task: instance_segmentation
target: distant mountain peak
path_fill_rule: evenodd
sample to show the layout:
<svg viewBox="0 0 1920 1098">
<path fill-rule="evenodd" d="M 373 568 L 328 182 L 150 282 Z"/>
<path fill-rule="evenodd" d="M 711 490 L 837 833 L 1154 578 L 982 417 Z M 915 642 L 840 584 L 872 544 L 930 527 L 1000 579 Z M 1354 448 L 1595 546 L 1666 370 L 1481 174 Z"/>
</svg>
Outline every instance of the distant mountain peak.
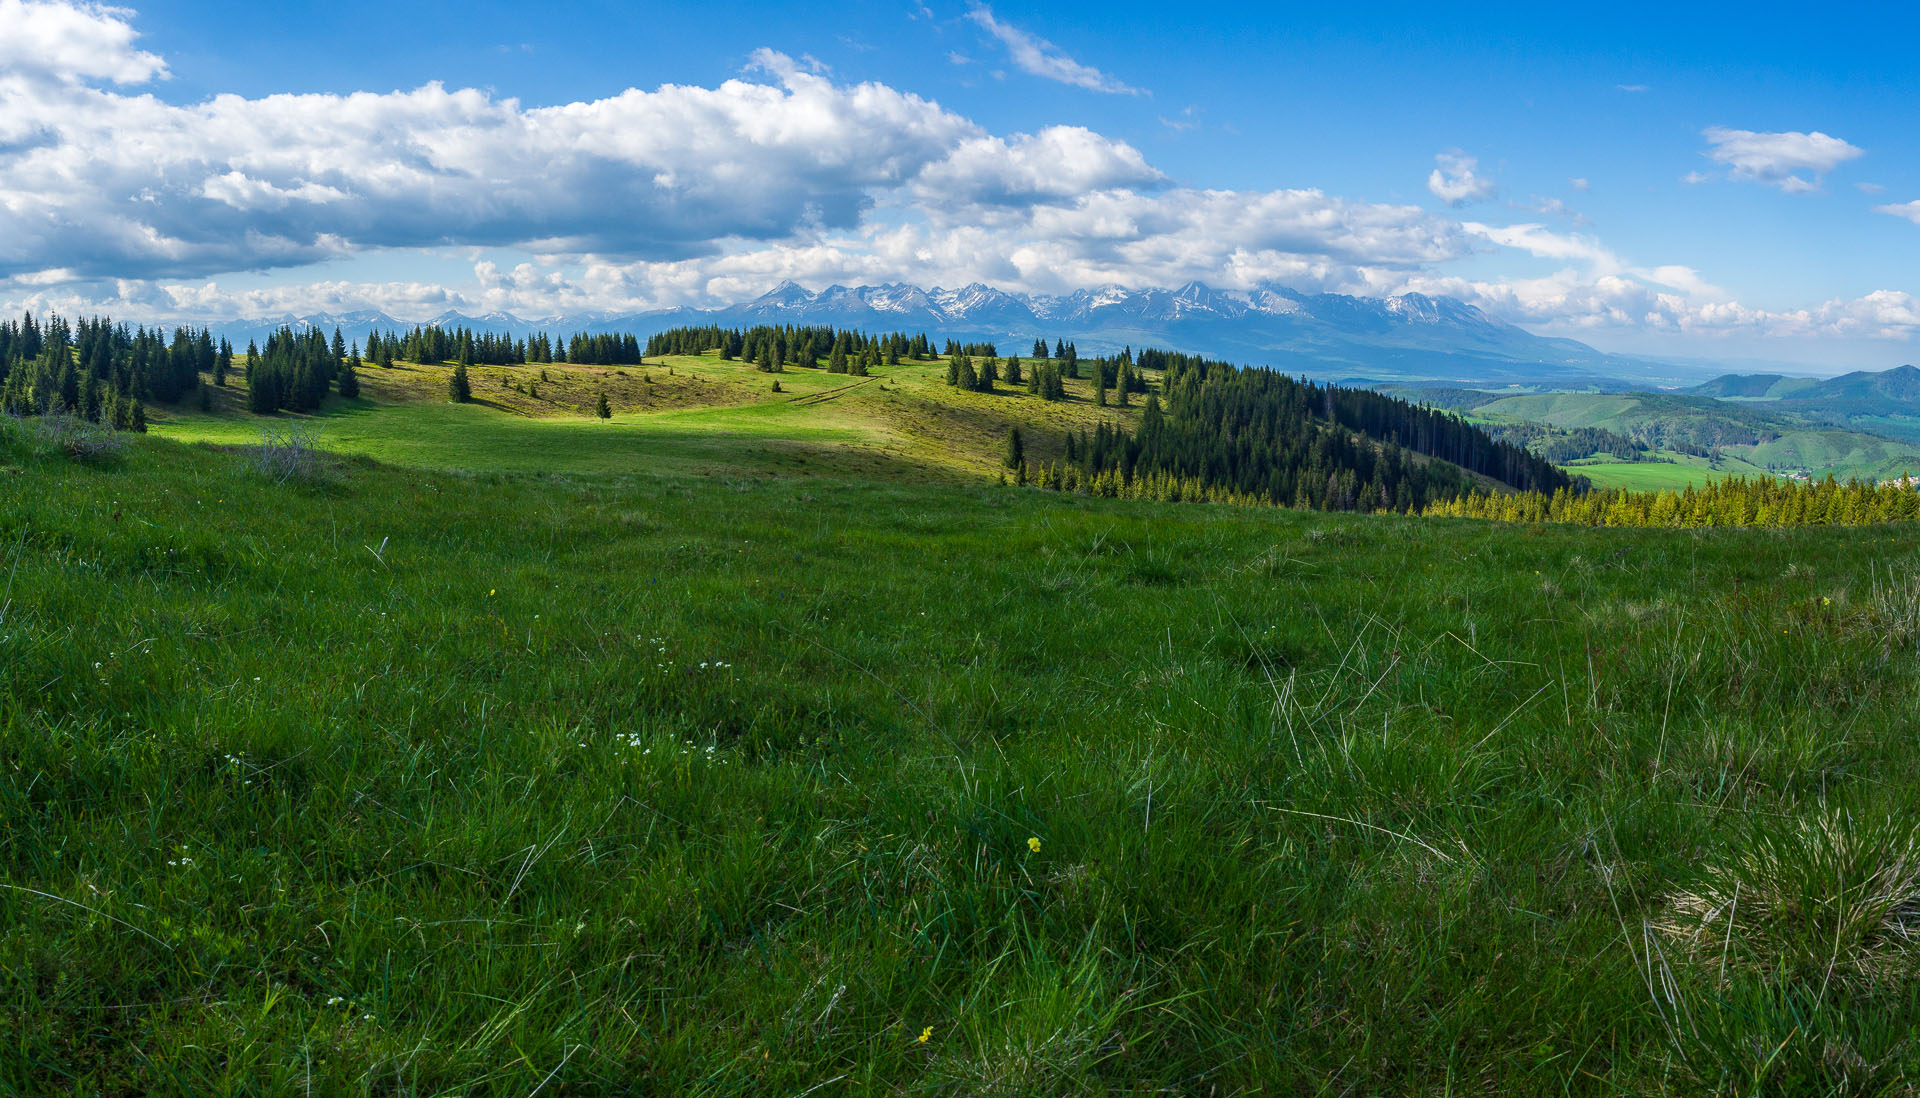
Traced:
<svg viewBox="0 0 1920 1098">
<path fill-rule="evenodd" d="M 1195 279 L 1175 288 L 1131 288 L 1112 283 L 1054 295 L 1015 292 L 978 281 L 950 288 L 901 282 L 851 286 L 836 284 L 814 291 L 788 278 L 755 297 L 722 307 L 661 309 L 619 316 L 555 317 L 533 323 L 499 312 L 473 318 L 451 310 L 429 323 L 486 331 L 631 332 L 641 336 L 682 325 L 748 327 L 761 324 L 815 324 L 879 331 L 925 332 L 937 338 L 985 339 L 1018 348 L 1037 338 L 1073 340 L 1087 354 L 1155 346 L 1363 384 L 1384 380 L 1509 383 L 1519 381 L 1581 385 L 1693 383 L 1709 373 L 1668 364 L 1604 354 L 1574 340 L 1537 337 L 1453 297 L 1413 292 L 1383 299 L 1304 291 L 1276 284 L 1225 290 Z M 237 343 L 289 323 L 342 328 L 349 339 L 364 341 L 367 331 L 411 328 L 381 312 L 215 324 Z"/>
</svg>

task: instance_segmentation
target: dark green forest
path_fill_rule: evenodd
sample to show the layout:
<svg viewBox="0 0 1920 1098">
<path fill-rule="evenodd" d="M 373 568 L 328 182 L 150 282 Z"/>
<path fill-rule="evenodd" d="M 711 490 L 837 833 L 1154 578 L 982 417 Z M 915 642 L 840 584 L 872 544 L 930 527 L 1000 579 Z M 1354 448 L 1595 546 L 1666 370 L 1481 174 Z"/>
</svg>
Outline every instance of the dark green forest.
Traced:
<svg viewBox="0 0 1920 1098">
<path fill-rule="evenodd" d="M 1546 492 L 1577 490 L 1585 485 L 1522 447 L 1497 440 L 1453 414 L 1366 390 L 1322 385 L 1263 368 L 1246 368 L 1178 353 L 1146 349 L 1135 360 L 1097 361 L 1103 379 L 1110 368 L 1122 396 L 1142 369 L 1161 373 L 1166 402 L 1150 393 L 1137 431 L 1102 426 L 1091 434 L 1068 440 L 1066 465 L 1041 471 L 1040 480 L 1047 487 L 1167 499 L 1222 499 L 1320 510 L 1413 512 L 1473 491 L 1472 472 L 1516 490 Z"/>
</svg>

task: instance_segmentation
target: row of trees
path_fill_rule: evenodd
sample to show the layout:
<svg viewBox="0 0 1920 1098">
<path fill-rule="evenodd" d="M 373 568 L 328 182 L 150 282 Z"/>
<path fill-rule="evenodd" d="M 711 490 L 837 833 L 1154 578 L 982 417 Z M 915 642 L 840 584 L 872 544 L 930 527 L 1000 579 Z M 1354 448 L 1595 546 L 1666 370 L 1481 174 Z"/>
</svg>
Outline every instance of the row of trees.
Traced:
<svg viewBox="0 0 1920 1098">
<path fill-rule="evenodd" d="M 1511 522 L 1566 523 L 1593 526 L 1670 527 L 1792 527 L 1816 525 L 1857 526 L 1920 520 L 1920 492 L 1911 480 L 1875 483 L 1856 479 L 1841 483 L 1831 475 L 1819 482 L 1730 477 L 1696 488 L 1649 491 L 1601 490 L 1578 493 L 1567 490 L 1502 494 L 1475 492 L 1430 504 L 1424 513 L 1437 516 L 1468 517 Z"/>
<path fill-rule="evenodd" d="M 631 333 L 579 333 L 560 339 L 545 333 L 532 333 L 521 339 L 505 333 L 478 333 L 463 327 L 417 326 L 406 332 L 370 332 L 364 360 L 389 368 L 397 359 L 423 364 L 453 363 L 465 365 L 511 366 L 532 363 L 569 363 L 592 365 L 639 365 L 644 359 L 639 337 Z"/>
<path fill-rule="evenodd" d="M 899 332 L 873 335 L 825 326 L 764 325 L 746 329 L 727 329 L 716 326 L 683 327 L 662 332 L 649 338 L 644 352 L 649 355 L 698 355 L 716 353 L 724 360 L 752 363 L 764 372 L 779 373 L 789 367 L 818 368 L 825 357 L 827 371 L 865 377 L 874 366 L 897 365 L 904 360 L 923 361 L 935 358 L 933 343 L 925 334 L 911 335 Z"/>
</svg>

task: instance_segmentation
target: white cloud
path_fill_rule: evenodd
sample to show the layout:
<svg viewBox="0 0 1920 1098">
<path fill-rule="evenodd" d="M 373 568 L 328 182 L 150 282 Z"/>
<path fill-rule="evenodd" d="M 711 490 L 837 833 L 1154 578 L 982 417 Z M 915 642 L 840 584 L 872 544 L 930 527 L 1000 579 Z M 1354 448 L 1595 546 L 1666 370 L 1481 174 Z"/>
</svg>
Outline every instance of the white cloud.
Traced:
<svg viewBox="0 0 1920 1098">
<path fill-rule="evenodd" d="M 1429 191 L 1451 206 L 1459 207 L 1492 197 L 1496 190 L 1495 182 L 1477 174 L 1477 159 L 1455 151 L 1438 153 L 1435 158 L 1438 166 L 1430 173 L 1427 184 Z"/>
<path fill-rule="evenodd" d="M 1871 195 L 1876 195 L 1882 193 L 1886 189 L 1884 185 L 1878 183 L 1868 182 L 1858 182 L 1854 184 L 1856 189 L 1863 193 Z"/>
<path fill-rule="evenodd" d="M 1680 182 L 1691 186 L 1703 184 L 1711 181 L 1714 177 L 1709 173 L 1704 173 L 1697 170 L 1692 170 L 1680 177 Z"/>
<path fill-rule="evenodd" d="M 779 54 L 762 51 L 755 64 L 778 77 L 777 85 L 732 79 L 713 89 L 677 85 L 534 110 L 472 89 L 448 90 L 437 84 L 390 94 L 223 96 L 190 107 L 6 72 L 0 78 L 0 275 L 58 265 L 106 275 L 188 274 L 302 263 L 332 253 L 329 239 L 355 247 L 518 243 L 549 250 L 673 256 L 714 250 L 728 240 L 764 240 L 859 225 L 878 200 L 987 136 L 978 125 L 927 100 L 878 84 L 838 85 Z M 1074 145 L 1095 164 L 1077 178 L 1098 184 L 1098 170 L 1139 154 L 1088 134 Z"/>
<path fill-rule="evenodd" d="M 1629 93 L 1643 93 L 1649 90 L 1649 86 L 1644 84 L 1636 84 L 1620 83 L 1615 86 L 1617 90 Z"/>
<path fill-rule="evenodd" d="M 1915 332 L 1913 297 L 1893 290 L 1786 312 L 1745 307 L 1684 264 L 1636 265 L 1587 232 L 1459 220 L 1415 206 L 1358 201 L 1312 189 L 1208 190 L 1176 186 L 1133 145 L 1075 125 L 999 135 L 931 101 L 878 83 L 837 83 L 811 61 L 759 50 L 747 76 L 709 88 L 676 85 L 536 109 L 477 90 L 429 86 L 393 94 L 224 96 L 183 107 L 108 86 L 165 76 L 164 61 L 133 49 L 136 36 L 120 9 L 0 0 L 0 14 L 37 27 L 33 59 L 0 32 L 0 306 L 184 320 L 373 308 L 417 320 L 450 308 L 546 317 L 737 301 L 788 277 L 807 284 L 982 281 L 1034 293 L 1062 293 L 1092 285 L 1169 286 L 1195 279 L 1226 288 L 1289 287 L 1347 293 L 1450 292 L 1508 319 L 1568 333 L 1615 327 L 1661 332 L 1751 332 L 1903 338 Z M 1728 174 L 1790 188 L 1847 159 L 1808 135 L 1725 134 L 1715 147 Z M 1454 206 L 1490 198 L 1497 190 L 1470 155 L 1440 153 L 1428 187 Z M 1556 272 L 1535 277 L 1472 281 L 1443 273 L 1448 264 L 1502 248 Z M 1536 197 L 1520 208 L 1577 219 L 1558 199 Z M 300 284 L 297 268 L 325 258 L 332 278 Z M 442 280 L 449 252 L 470 264 L 470 277 Z M 1920 201 L 1880 211 L 1920 221 Z M 1063 60 L 1048 44 L 1024 38 L 1044 58 Z M 1060 70 L 1099 82 L 1110 78 L 1084 67 Z M 259 272 L 237 289 L 225 272 Z"/>
<path fill-rule="evenodd" d="M 1586 192 L 1590 190 L 1591 186 L 1590 181 L 1584 177 L 1572 177 L 1568 181 L 1571 186 L 1577 191 Z"/>
<path fill-rule="evenodd" d="M 966 16 L 1005 46 L 1015 65 L 1030 75 L 1089 90 L 1111 94 L 1140 95 L 1145 93 L 1093 67 L 1076 61 L 1050 42 L 997 19 L 988 5 L 975 3 Z"/>
<path fill-rule="evenodd" d="M 1901 204 L 1889 204 L 1875 207 L 1875 212 L 1904 218 L 1920 225 L 1920 199 Z"/>
<path fill-rule="evenodd" d="M 1003 138 L 983 135 L 959 142 L 942 161 L 928 165 L 915 184 L 916 190 L 930 200 L 929 208 L 943 217 L 952 217 L 962 205 L 1020 206 L 1040 202 L 1059 202 L 1095 191 L 1122 188 L 1158 188 L 1166 178 L 1147 163 L 1139 150 L 1081 127 L 1054 126 L 1035 134 Z"/>
<path fill-rule="evenodd" d="M 167 75 L 165 63 L 156 55 L 133 48 L 138 35 L 127 19 L 132 14 L 125 9 L 92 3 L 63 3 L 46 0 L 0 0 L 0 73 L 26 73 L 62 80 L 97 79 L 122 84 L 138 84 Z"/>
<path fill-rule="evenodd" d="M 1822 132 L 1761 132 L 1712 127 L 1702 132 L 1711 147 L 1702 155 L 1729 168 L 1730 178 L 1768 184 L 1791 194 L 1819 191 L 1822 177 L 1840 165 L 1864 155 L 1865 150 Z"/>
</svg>

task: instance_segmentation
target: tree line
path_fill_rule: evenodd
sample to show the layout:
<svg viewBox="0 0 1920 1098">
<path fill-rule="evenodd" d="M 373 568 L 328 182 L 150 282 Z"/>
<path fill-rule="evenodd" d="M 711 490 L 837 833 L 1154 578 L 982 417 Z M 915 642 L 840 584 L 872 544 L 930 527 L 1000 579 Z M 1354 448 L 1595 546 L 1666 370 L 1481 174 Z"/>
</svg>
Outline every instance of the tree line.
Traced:
<svg viewBox="0 0 1920 1098">
<path fill-rule="evenodd" d="M 100 317 L 71 324 L 55 314 L 40 322 L 29 312 L 19 321 L 0 322 L 0 411 L 14 415 L 74 415 L 121 430 L 145 431 L 147 401 L 176 401 L 199 389 L 203 372 L 221 379 L 232 365 L 234 351 L 226 340 L 215 341 L 208 330 L 178 326 L 170 337 L 160 328 L 130 327 Z"/>
<path fill-rule="evenodd" d="M 569 363 L 589 365 L 639 365 L 644 359 L 639 339 L 632 333 L 577 333 L 563 338 L 540 332 L 518 338 L 506 333 L 477 333 L 464 327 L 446 328 L 428 325 L 415 327 L 406 332 L 371 332 L 368 339 L 364 360 L 389 368 L 397 359 L 422 364 L 441 364 L 511 366 L 532 363 Z"/>
<path fill-rule="evenodd" d="M 1524 448 L 1500 442 L 1455 415 L 1367 390 L 1321 385 L 1264 368 L 1248 368 L 1167 351 L 1143 349 L 1134 360 L 1129 352 L 1112 360 L 1115 388 L 1124 395 L 1143 369 L 1162 373 L 1161 392 L 1150 394 L 1136 430 L 1105 424 L 1067 439 L 1064 461 L 1037 471 L 1036 480 L 1044 486 L 1109 495 L 1169 499 L 1226 499 L 1320 510 L 1420 512 L 1434 503 L 1471 493 L 1473 472 L 1520 490 L 1574 490 L 1575 480 Z"/>
<path fill-rule="evenodd" d="M 1878 483 L 1857 479 L 1840 482 L 1830 474 L 1822 481 L 1790 481 L 1767 478 L 1728 477 L 1700 487 L 1646 491 L 1612 489 L 1576 493 L 1565 490 L 1503 494 L 1473 492 L 1433 503 L 1425 509 L 1426 515 L 1488 519 L 1497 521 L 1635 527 L 1740 527 L 1859 526 L 1920 520 L 1920 492 L 1909 478 Z"/>
</svg>

